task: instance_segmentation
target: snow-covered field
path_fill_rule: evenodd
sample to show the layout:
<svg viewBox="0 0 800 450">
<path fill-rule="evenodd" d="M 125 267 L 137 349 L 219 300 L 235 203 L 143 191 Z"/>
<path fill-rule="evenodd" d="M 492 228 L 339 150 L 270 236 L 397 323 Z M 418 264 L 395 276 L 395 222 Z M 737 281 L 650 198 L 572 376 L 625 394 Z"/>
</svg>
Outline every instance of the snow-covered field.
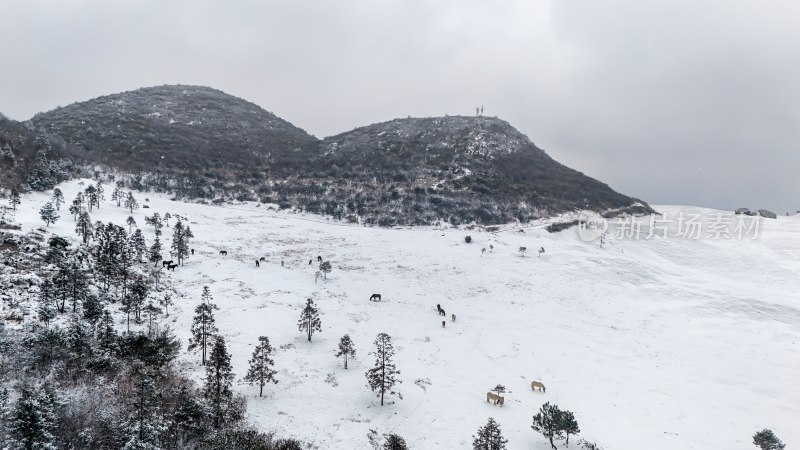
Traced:
<svg viewBox="0 0 800 450">
<path fill-rule="evenodd" d="M 530 428 L 532 415 L 547 401 L 574 412 L 585 438 L 609 450 L 752 449 L 752 433 L 769 426 L 792 449 L 800 442 L 800 215 L 763 221 L 758 240 L 645 240 L 608 243 L 605 247 L 581 241 L 574 229 L 553 235 L 538 227 L 492 233 L 449 229 L 383 229 L 344 225 L 314 216 L 267 211 L 263 205 L 208 206 L 171 201 L 166 195 L 136 193 L 140 203 L 148 196 L 150 209 L 137 209 L 133 215 L 150 242 L 153 227 L 144 226 L 144 216 L 157 212 L 188 216 L 196 254 L 169 276 L 180 294 L 170 320 L 185 349 L 193 310 L 207 284 L 218 307 L 217 324 L 227 340 L 238 377 L 242 377 L 259 335 L 268 336 L 275 347 L 279 384 L 267 386 L 261 399 L 257 387 L 237 383 L 238 391 L 247 396 L 250 420 L 268 429 L 314 442 L 321 449 L 369 449 L 366 434 L 370 429 L 401 434 L 413 449 L 470 449 L 473 434 L 492 415 L 501 425 L 510 449 L 546 449 L 550 445 Z M 367 387 L 364 372 L 371 367 L 373 341 L 380 331 L 394 339 L 403 398 L 383 407 Z M 323 330 L 309 343 L 295 325 L 306 298 L 313 298 L 321 310 Z M 26 230 L 43 226 L 37 215 L 49 192 L 25 196 L 17 217 Z M 346 371 L 332 353 L 341 335 L 351 334 L 359 354 Z M 91 218 L 123 224 L 129 213 L 107 201 Z M 502 407 L 485 402 L 485 393 L 499 382 L 510 390 Z M 49 231 L 75 238 L 73 220 L 62 206 L 62 217 Z M 315 283 L 316 256 L 332 261 L 333 273 Z M 183 354 L 186 369 L 201 378 L 199 355 Z M 68 205 L 80 187 L 72 181 L 62 186 Z M 541 380 L 547 387 L 547 393 L 530 391 L 532 380 Z M 438 302 L 448 313 L 445 329 L 434 307 Z M 369 302 L 372 293 L 382 294 L 383 302 Z M 524 258 L 516 250 L 522 245 L 531 250 Z M 535 250 L 543 246 L 547 252 L 539 259 Z M 656 207 L 661 211 L 677 211 L 679 207 Z M 481 258 L 481 248 L 495 246 Z M 255 259 L 266 258 L 257 269 Z M 165 242 L 172 233 L 165 227 Z"/>
</svg>

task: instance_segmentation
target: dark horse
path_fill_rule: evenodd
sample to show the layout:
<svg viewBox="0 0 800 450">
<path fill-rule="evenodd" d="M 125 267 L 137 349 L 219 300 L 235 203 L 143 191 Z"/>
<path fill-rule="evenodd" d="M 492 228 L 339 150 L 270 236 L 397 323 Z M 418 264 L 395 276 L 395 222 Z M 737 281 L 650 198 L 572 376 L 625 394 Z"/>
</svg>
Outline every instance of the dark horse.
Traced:
<svg viewBox="0 0 800 450">
<path fill-rule="evenodd" d="M 255 260 L 255 263 L 256 267 L 260 267 L 260 262 L 259 260 Z"/>
<path fill-rule="evenodd" d="M 226 255 L 228 254 L 226 250 L 220 250 L 219 253 L 221 255 Z"/>
<path fill-rule="evenodd" d="M 175 264 L 169 264 L 167 267 L 168 270 L 172 270 L 174 273 L 174 269 L 179 265 Z"/>
<path fill-rule="evenodd" d="M 173 260 L 166 260 L 162 261 L 162 268 L 170 265 L 173 264 Z"/>
<path fill-rule="evenodd" d="M 369 300 L 372 301 L 381 301 L 381 294 L 372 294 L 372 295 Z"/>
<path fill-rule="evenodd" d="M 318 262 L 322 262 L 322 257 L 320 256 L 317 257 Z"/>
</svg>

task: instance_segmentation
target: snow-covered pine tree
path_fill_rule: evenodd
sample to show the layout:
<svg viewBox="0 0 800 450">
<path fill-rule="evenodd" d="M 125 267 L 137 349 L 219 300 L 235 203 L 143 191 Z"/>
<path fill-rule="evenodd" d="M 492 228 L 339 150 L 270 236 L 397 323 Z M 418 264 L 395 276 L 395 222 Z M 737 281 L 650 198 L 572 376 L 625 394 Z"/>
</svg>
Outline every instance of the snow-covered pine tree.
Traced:
<svg viewBox="0 0 800 450">
<path fill-rule="evenodd" d="M 127 438 L 124 449 L 153 450 L 161 448 L 159 444 L 161 435 L 167 431 L 169 425 L 159 413 L 159 395 L 155 383 L 155 377 L 147 367 L 142 364 L 137 364 L 131 369 L 130 378 L 132 384 L 130 408 L 127 421 L 122 425 Z"/>
<path fill-rule="evenodd" d="M 232 405 L 233 395 L 231 388 L 234 377 L 230 360 L 230 355 L 227 351 L 224 338 L 220 336 L 216 336 L 206 367 L 206 374 L 204 390 L 204 394 L 209 404 L 213 425 L 215 429 L 220 429 L 225 422 L 228 416 L 228 412 Z"/>
<path fill-rule="evenodd" d="M 55 206 L 57 210 L 60 210 L 60 206 L 64 203 L 64 197 L 62 192 L 59 188 L 55 188 L 53 192 L 52 201 L 52 202 Z"/>
<path fill-rule="evenodd" d="M 117 185 L 112 193 L 111 200 L 116 202 L 116 206 L 120 208 L 121 204 L 125 197 L 125 195 L 121 188 Z"/>
<path fill-rule="evenodd" d="M 402 400 L 401 395 L 393 390 L 395 383 L 403 383 L 396 377 L 401 373 L 396 368 L 393 359 L 395 353 L 390 336 L 385 333 L 380 333 L 374 342 L 376 347 L 375 356 L 375 366 L 366 372 L 367 381 L 370 388 L 381 400 L 381 405 L 384 405 L 384 398 L 385 394 L 396 395 Z"/>
<path fill-rule="evenodd" d="M 163 226 L 160 215 L 156 211 L 151 217 L 145 216 L 145 223 L 154 227 L 154 232 L 156 236 L 160 236 L 162 234 L 161 229 Z"/>
<path fill-rule="evenodd" d="M 47 201 L 42 207 L 39 212 L 40 213 L 40 217 L 46 224 L 48 227 L 51 223 L 55 223 L 60 217 L 58 213 L 51 203 Z"/>
<path fill-rule="evenodd" d="M 132 191 L 129 191 L 125 198 L 124 205 L 125 208 L 129 210 L 131 214 L 132 214 L 134 210 L 139 208 L 139 205 L 137 201 L 134 196 Z"/>
<path fill-rule="evenodd" d="M 163 260 L 161 254 L 162 250 L 162 246 L 158 235 L 156 235 L 155 239 L 152 245 L 149 250 L 148 259 L 151 262 L 156 266 Z"/>
<path fill-rule="evenodd" d="M 148 250 L 144 236 L 140 229 L 136 228 L 138 229 L 131 235 L 130 240 L 130 246 L 133 250 L 136 256 L 137 262 L 141 262 L 143 256 Z"/>
<path fill-rule="evenodd" d="M 126 220 L 126 223 L 129 227 L 129 233 L 133 232 L 132 231 L 133 226 L 137 225 L 136 224 L 136 222 L 133 216 L 129 216 Z"/>
<path fill-rule="evenodd" d="M 383 450 L 408 450 L 408 447 L 404 439 L 400 436 L 392 433 L 385 436 L 385 442 L 384 440 Z"/>
<path fill-rule="evenodd" d="M 347 369 L 348 367 L 348 358 L 355 357 L 356 353 L 355 347 L 353 342 L 348 334 L 345 334 L 340 340 L 338 345 L 338 349 L 334 353 L 336 357 L 344 356 L 344 368 Z"/>
<path fill-rule="evenodd" d="M 327 279 L 327 274 L 331 272 L 332 270 L 332 266 L 330 262 L 331 261 L 325 261 L 321 263 L 320 264 L 319 268 L 322 273 L 324 277 L 324 279 Z"/>
<path fill-rule="evenodd" d="M 190 351 L 199 348 L 202 356 L 202 364 L 206 365 L 206 357 L 207 349 L 218 332 L 213 314 L 213 310 L 219 308 L 211 302 L 212 296 L 208 287 L 204 286 L 200 304 L 196 307 L 193 321 L 190 331 L 192 336 L 189 340 L 188 350 Z"/>
<path fill-rule="evenodd" d="M 91 213 L 93 206 L 99 206 L 99 201 L 96 188 L 92 185 L 89 185 L 84 191 L 88 209 Z"/>
<path fill-rule="evenodd" d="M 85 211 L 80 211 L 77 217 L 75 228 L 75 232 L 81 237 L 84 244 L 88 243 L 89 239 L 93 236 L 93 229 L 89 213 Z"/>
<path fill-rule="evenodd" d="M 473 450 L 504 450 L 506 447 L 507 440 L 503 438 L 499 424 L 494 419 L 490 417 L 486 425 L 478 429 L 477 434 L 473 438 Z"/>
<path fill-rule="evenodd" d="M 21 203 L 20 193 L 19 192 L 16 188 L 12 188 L 9 201 L 11 206 L 13 210 L 16 210 L 17 206 Z"/>
<path fill-rule="evenodd" d="M 163 297 L 159 300 L 159 304 L 164 308 L 166 318 L 167 317 L 169 317 L 168 308 L 169 306 L 173 305 L 173 302 L 169 293 L 165 293 Z"/>
<path fill-rule="evenodd" d="M 576 419 L 573 412 L 565 410 L 561 412 L 561 416 L 560 420 L 559 427 L 566 436 L 566 445 L 569 446 L 569 438 L 571 434 L 575 434 L 580 433 L 580 429 Z"/>
<path fill-rule="evenodd" d="M 8 438 L 5 449 L 13 450 L 55 450 L 53 430 L 56 425 L 53 421 L 54 413 L 52 409 L 52 403 L 34 387 L 28 384 L 23 384 L 20 388 L 20 396 L 8 413 L 7 424 L 7 431 Z"/>
<path fill-rule="evenodd" d="M 753 436 L 753 443 L 762 450 L 782 450 L 785 448 L 785 444 L 779 439 L 771 429 L 765 429 L 758 432 Z"/>
<path fill-rule="evenodd" d="M 277 384 L 278 380 L 274 378 L 278 371 L 273 370 L 274 362 L 271 358 L 273 350 L 268 338 L 264 336 L 259 336 L 259 343 L 256 347 L 249 362 L 249 368 L 247 373 L 244 378 L 244 381 L 254 385 L 258 385 L 260 389 L 259 396 L 263 396 L 263 388 L 266 383 L 271 382 Z"/>
<path fill-rule="evenodd" d="M 173 228 L 173 239 L 171 249 L 179 264 L 182 265 L 184 259 L 189 253 L 188 237 L 182 223 L 179 219 Z"/>
<path fill-rule="evenodd" d="M 318 309 L 316 308 L 312 299 L 307 299 L 307 303 L 303 308 L 301 312 L 301 316 L 298 322 L 298 327 L 299 331 L 305 331 L 309 342 L 311 342 L 311 338 L 315 331 L 321 332 L 321 322 Z"/>
<path fill-rule="evenodd" d="M 548 402 L 541 406 L 540 410 L 533 418 L 532 429 L 542 434 L 547 439 L 554 450 L 557 448 L 554 443 L 554 439 L 559 439 L 563 438 L 563 431 L 561 428 L 561 421 L 562 413 L 557 405 L 552 405 Z"/>
</svg>

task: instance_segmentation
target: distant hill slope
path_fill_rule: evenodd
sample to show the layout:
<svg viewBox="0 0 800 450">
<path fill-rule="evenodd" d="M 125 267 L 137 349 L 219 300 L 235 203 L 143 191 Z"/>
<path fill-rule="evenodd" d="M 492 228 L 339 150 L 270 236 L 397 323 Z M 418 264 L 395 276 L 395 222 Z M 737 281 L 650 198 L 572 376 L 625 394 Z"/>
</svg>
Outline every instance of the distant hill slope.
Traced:
<svg viewBox="0 0 800 450">
<path fill-rule="evenodd" d="M 194 86 L 175 85 L 151 87 L 100 97 L 39 114 L 32 119 L 32 123 L 64 138 L 74 149 L 68 156 L 78 161 L 105 164 L 127 170 L 159 171 L 182 170 L 186 171 L 240 169 L 271 163 L 278 164 L 285 158 L 297 154 L 302 157 L 316 145 L 317 139 L 282 119 L 254 104 L 211 88 Z"/>
<path fill-rule="evenodd" d="M 535 209 L 558 211 L 580 208 L 604 209 L 626 207 L 637 201 L 618 193 L 602 183 L 557 162 L 535 145 L 524 135 L 503 120 L 486 117 L 449 116 L 445 117 L 399 119 L 360 128 L 324 140 L 320 166 L 331 168 L 326 174 L 337 175 L 338 168 L 349 167 L 349 172 L 364 183 L 374 179 L 386 183 L 410 181 L 415 187 L 434 187 L 433 192 L 448 192 L 466 195 L 481 202 L 498 201 L 525 202 Z"/>
<path fill-rule="evenodd" d="M 520 221 L 576 209 L 605 210 L 627 208 L 637 202 L 602 183 L 556 162 L 507 122 L 494 118 L 457 116 L 399 119 L 358 128 L 320 141 L 299 128 L 254 104 L 210 88 L 181 85 L 152 87 L 97 98 L 36 115 L 27 125 L 48 135 L 64 138 L 57 154 L 80 164 L 101 164 L 135 174 L 126 181 L 131 187 L 173 192 L 182 196 L 211 199 L 257 200 L 355 222 L 384 225 L 419 225 L 439 222 L 494 224 Z"/>
<path fill-rule="evenodd" d="M 59 182 L 68 179 L 69 163 L 58 161 L 57 154 L 65 153 L 65 143 L 56 136 L 50 136 L 42 130 L 37 130 L 29 123 L 22 123 L 14 121 L 0 115 L 0 191 L 14 187 L 24 190 L 30 189 L 49 189 Z M 50 160 L 49 156 L 56 156 L 55 160 Z"/>
</svg>

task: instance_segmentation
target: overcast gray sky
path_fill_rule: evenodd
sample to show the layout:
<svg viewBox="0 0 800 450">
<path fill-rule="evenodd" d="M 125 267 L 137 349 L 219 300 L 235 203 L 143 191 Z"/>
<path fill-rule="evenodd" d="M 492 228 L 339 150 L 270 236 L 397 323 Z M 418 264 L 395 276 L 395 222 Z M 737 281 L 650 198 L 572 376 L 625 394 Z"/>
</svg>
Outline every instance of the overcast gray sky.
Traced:
<svg viewBox="0 0 800 450">
<path fill-rule="evenodd" d="M 396 117 L 473 113 L 476 105 L 514 125 L 557 160 L 605 182 L 621 192 L 653 202 L 719 207 L 766 207 L 780 212 L 800 210 L 800 2 L 788 0 L 363 0 L 206 1 L 202 0 L 0 0 L 0 112 L 22 121 L 37 112 L 106 94 L 158 84 L 198 84 L 214 87 L 256 103 L 320 137 Z"/>
</svg>

